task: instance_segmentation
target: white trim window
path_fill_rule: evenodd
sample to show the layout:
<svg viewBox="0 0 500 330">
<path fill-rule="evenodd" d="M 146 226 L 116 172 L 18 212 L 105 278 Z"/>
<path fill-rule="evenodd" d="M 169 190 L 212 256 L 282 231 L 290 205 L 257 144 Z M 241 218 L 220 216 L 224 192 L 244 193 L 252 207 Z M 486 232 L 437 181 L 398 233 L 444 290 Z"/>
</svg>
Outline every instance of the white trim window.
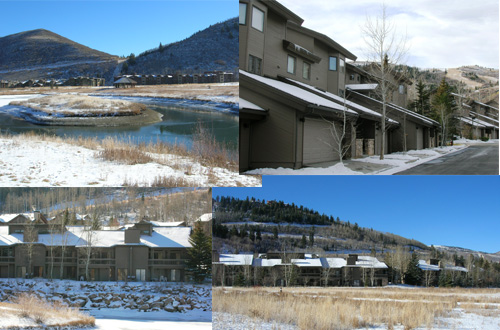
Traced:
<svg viewBox="0 0 500 330">
<path fill-rule="evenodd" d="M 329 70 L 332 71 L 337 71 L 337 57 L 335 56 L 330 56 L 329 59 Z"/>
<path fill-rule="evenodd" d="M 264 28 L 264 15 L 265 15 L 263 11 L 255 7 L 253 7 L 252 10 L 252 27 L 258 30 L 259 31 L 263 32 Z"/>
<path fill-rule="evenodd" d="M 239 24 L 241 25 L 245 25 L 248 23 L 246 23 L 247 5 L 246 3 L 239 3 Z"/>
<path fill-rule="evenodd" d="M 251 73 L 261 75 L 262 71 L 262 59 L 259 58 L 252 55 L 249 55 L 248 70 Z"/>
<path fill-rule="evenodd" d="M 340 72 L 343 73 L 345 73 L 345 63 L 344 59 L 340 58 L 339 61 Z"/>
<path fill-rule="evenodd" d="M 303 78 L 309 80 L 310 80 L 311 70 L 311 64 L 307 63 L 308 62 L 303 62 Z"/>
<path fill-rule="evenodd" d="M 291 74 L 295 74 L 296 60 L 296 58 L 292 56 L 288 55 L 287 66 L 287 72 Z"/>
<path fill-rule="evenodd" d="M 401 84 L 399 86 L 399 94 L 404 94 L 404 86 L 405 85 Z"/>
</svg>

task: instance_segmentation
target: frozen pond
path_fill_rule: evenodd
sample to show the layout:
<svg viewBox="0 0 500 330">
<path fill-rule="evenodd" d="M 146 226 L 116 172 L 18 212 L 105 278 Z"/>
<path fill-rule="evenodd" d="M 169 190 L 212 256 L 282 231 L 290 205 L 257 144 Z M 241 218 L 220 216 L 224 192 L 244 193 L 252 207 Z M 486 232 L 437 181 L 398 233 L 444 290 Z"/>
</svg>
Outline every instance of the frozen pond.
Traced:
<svg viewBox="0 0 500 330">
<path fill-rule="evenodd" d="M 234 114 L 235 107 L 220 103 L 185 100 L 159 99 L 135 97 L 121 97 L 124 99 L 144 104 L 163 115 L 162 122 L 141 126 L 102 127 L 76 126 L 41 126 L 16 118 L 2 110 L 2 104 L 0 104 L 0 131 L 7 131 L 14 134 L 33 131 L 42 134 L 50 134 L 60 136 L 81 137 L 96 137 L 100 139 L 111 137 L 136 143 L 160 142 L 185 144 L 189 148 L 192 142 L 192 134 L 199 122 L 211 131 L 218 142 L 226 142 L 232 150 L 236 150 L 238 135 L 238 116 Z M 16 95 L 10 98 L 15 99 Z"/>
</svg>

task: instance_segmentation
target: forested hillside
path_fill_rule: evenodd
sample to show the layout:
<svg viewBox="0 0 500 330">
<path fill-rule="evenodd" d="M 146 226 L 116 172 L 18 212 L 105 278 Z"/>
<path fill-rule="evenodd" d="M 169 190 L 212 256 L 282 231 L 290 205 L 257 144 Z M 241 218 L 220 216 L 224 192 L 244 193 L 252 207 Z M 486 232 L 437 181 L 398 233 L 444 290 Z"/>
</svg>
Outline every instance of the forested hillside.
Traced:
<svg viewBox="0 0 500 330">
<path fill-rule="evenodd" d="M 244 251 L 265 252 L 271 250 L 278 250 L 287 249 L 322 252 L 333 252 L 340 253 L 345 250 L 363 250 L 367 252 L 374 252 L 399 246 L 405 246 L 410 249 L 427 250 L 427 246 L 420 242 L 389 233 L 385 233 L 369 228 L 364 228 L 355 223 L 329 215 L 323 214 L 305 207 L 292 204 L 287 204 L 282 201 L 270 201 L 251 199 L 242 200 L 231 197 L 218 197 L 213 201 L 214 211 L 213 243 L 215 248 L 225 252 Z"/>
<path fill-rule="evenodd" d="M 156 48 L 144 52 L 136 56 L 132 54 L 122 68 L 122 73 L 153 74 L 169 74 L 178 72 L 183 73 L 202 73 L 206 71 L 213 71 L 217 70 L 233 72 L 237 73 L 239 52 L 238 47 L 238 37 L 239 33 L 238 28 L 237 18 L 233 18 L 211 26 L 194 34 L 190 37 L 186 39 L 166 45 L 161 44 Z"/>
</svg>

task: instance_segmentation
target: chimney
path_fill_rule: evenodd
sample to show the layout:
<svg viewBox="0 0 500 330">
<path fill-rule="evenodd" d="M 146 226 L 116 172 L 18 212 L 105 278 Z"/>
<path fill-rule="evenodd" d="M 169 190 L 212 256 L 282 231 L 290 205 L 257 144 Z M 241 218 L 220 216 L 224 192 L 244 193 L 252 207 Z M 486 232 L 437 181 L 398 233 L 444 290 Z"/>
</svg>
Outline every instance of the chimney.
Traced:
<svg viewBox="0 0 500 330">
<path fill-rule="evenodd" d="M 34 220 L 35 222 L 39 220 L 40 220 L 40 211 L 36 211 L 36 210 L 33 212 L 34 216 Z"/>
<path fill-rule="evenodd" d="M 349 254 L 348 258 L 347 259 L 347 265 L 356 265 L 356 261 L 358 260 L 358 255 L 356 254 Z"/>
<path fill-rule="evenodd" d="M 140 243 L 140 230 L 136 229 L 128 228 L 130 229 L 125 230 L 124 236 L 125 242 L 125 244 L 131 243 L 132 244 L 136 243 Z"/>
</svg>

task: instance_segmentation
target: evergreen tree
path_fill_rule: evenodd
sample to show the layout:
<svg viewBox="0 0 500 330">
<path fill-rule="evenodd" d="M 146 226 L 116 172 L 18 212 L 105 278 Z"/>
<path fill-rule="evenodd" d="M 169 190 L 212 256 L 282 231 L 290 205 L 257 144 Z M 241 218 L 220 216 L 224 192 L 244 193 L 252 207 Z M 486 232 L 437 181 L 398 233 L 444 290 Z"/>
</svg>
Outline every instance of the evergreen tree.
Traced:
<svg viewBox="0 0 500 330">
<path fill-rule="evenodd" d="M 193 246 L 188 251 L 188 257 L 186 264 L 187 271 L 190 272 L 192 277 L 195 282 L 200 283 L 211 274 L 212 257 L 211 252 L 212 244 L 210 235 L 206 235 L 203 230 L 200 222 L 197 222 L 193 231 L 189 239 L 189 243 Z"/>
<path fill-rule="evenodd" d="M 309 236 L 309 245 L 312 246 L 313 246 L 314 242 L 314 226 L 313 226 L 310 231 Z"/>
<path fill-rule="evenodd" d="M 441 144 L 445 145 L 447 140 L 451 135 L 455 133 L 456 129 L 454 120 L 452 120 L 452 115 L 455 107 L 454 103 L 454 99 L 451 93 L 449 84 L 443 78 L 436 92 L 433 97 L 432 103 L 432 107 L 431 118 L 439 122 L 441 126 Z"/>
<path fill-rule="evenodd" d="M 303 233 L 302 237 L 299 247 L 301 248 L 305 248 L 307 243 L 306 238 L 306 237 Z"/>
<path fill-rule="evenodd" d="M 411 106 L 417 113 L 428 116 L 430 112 L 430 93 L 425 84 L 420 80 L 417 84 L 416 86 L 417 94 L 417 99 L 412 102 Z"/>
<path fill-rule="evenodd" d="M 278 230 L 277 226 L 274 226 L 273 229 L 273 233 L 274 239 L 278 239 Z"/>
<path fill-rule="evenodd" d="M 418 263 L 419 259 L 417 253 L 412 253 L 411 258 L 408 265 L 406 273 L 404 274 L 405 282 L 406 284 L 413 285 L 420 285 L 422 281 L 423 275 L 423 271 L 418 267 Z"/>
</svg>

